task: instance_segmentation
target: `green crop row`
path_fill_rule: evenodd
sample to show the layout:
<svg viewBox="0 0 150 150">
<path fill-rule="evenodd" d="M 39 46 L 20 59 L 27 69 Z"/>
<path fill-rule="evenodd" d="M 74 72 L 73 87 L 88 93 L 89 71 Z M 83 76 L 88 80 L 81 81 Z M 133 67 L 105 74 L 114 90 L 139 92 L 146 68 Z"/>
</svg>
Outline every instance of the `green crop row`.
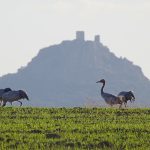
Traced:
<svg viewBox="0 0 150 150">
<path fill-rule="evenodd" d="M 40 108 L 24 107 L 20 108 L 14 107 L 6 107 L 4 108 L 0 108 L 0 149 L 24 149 L 22 150 L 31 149 L 41 150 L 50 149 L 111 149 L 117 150 L 145 149 L 143 150 L 150 149 L 150 109 L 146 108 L 147 109 L 132 109 L 98 108 Z"/>
</svg>

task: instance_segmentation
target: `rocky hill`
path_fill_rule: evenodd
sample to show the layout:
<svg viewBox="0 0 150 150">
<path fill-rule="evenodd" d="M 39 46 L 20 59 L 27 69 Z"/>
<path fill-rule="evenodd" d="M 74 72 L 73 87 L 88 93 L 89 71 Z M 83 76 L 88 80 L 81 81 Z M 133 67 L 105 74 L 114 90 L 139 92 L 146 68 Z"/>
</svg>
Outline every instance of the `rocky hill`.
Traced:
<svg viewBox="0 0 150 150">
<path fill-rule="evenodd" d="M 150 92 L 150 83 L 149 79 L 144 76 L 140 67 L 135 65 L 130 61 L 125 58 L 119 58 L 114 55 L 108 48 L 102 44 L 98 35 L 95 37 L 94 41 L 85 41 L 84 36 L 84 32 L 78 31 L 76 34 L 76 39 L 69 41 L 64 41 L 58 45 L 54 45 L 44 48 L 39 51 L 38 55 L 31 60 L 26 67 L 21 67 L 17 73 L 4 75 L 5 76 L 0 77 L 0 88 L 9 87 L 13 89 L 25 89 L 27 92 L 31 100 L 27 105 L 40 106 L 50 106 L 54 107 L 71 106 L 82 106 L 95 101 L 102 103 L 104 102 L 100 95 L 100 91 L 101 85 L 96 84 L 96 81 L 103 78 L 106 80 L 106 86 L 104 90 L 108 92 L 113 94 L 117 94 L 123 90 L 133 90 L 135 94 L 136 98 L 136 103 L 142 106 L 150 104 L 149 98 Z"/>
</svg>

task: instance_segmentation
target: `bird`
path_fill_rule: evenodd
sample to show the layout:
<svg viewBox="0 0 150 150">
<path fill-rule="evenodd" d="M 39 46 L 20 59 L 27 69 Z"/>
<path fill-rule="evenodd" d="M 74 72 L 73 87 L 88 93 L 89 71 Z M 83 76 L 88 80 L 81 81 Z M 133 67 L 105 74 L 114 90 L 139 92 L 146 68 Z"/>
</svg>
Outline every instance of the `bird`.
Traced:
<svg viewBox="0 0 150 150">
<path fill-rule="evenodd" d="M 1 106 L 2 99 L 2 95 L 7 92 L 12 91 L 12 89 L 10 88 L 6 88 L 4 89 L 0 89 L 0 104 Z"/>
<path fill-rule="evenodd" d="M 124 96 L 125 98 L 124 102 L 125 108 L 127 105 L 127 101 L 130 100 L 130 102 L 135 101 L 135 97 L 133 93 L 133 91 L 123 91 L 119 93 L 118 96 Z"/>
<path fill-rule="evenodd" d="M 21 104 L 19 105 L 22 106 L 22 102 L 18 100 L 23 99 L 24 99 L 24 98 L 28 100 L 29 100 L 29 99 L 25 91 L 21 90 L 17 90 L 19 91 L 10 91 L 3 94 L 2 97 L 3 105 L 2 106 L 3 108 L 6 104 L 8 102 L 12 103 L 12 102 L 17 101 Z"/>
<path fill-rule="evenodd" d="M 107 93 L 104 92 L 105 80 L 103 79 L 100 80 L 95 83 L 102 83 L 103 84 L 101 90 L 101 94 L 102 98 L 106 101 L 105 102 L 111 106 L 115 105 L 116 104 L 120 104 L 119 108 L 121 108 L 123 102 L 123 98 L 125 97 L 121 96 L 117 96 Z"/>
</svg>

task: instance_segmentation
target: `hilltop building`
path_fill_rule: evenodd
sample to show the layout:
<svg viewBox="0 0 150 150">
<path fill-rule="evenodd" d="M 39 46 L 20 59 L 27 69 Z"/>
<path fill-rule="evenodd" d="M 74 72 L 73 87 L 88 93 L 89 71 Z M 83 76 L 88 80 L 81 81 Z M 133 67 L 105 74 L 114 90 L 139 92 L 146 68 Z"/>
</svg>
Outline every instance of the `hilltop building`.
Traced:
<svg viewBox="0 0 150 150">
<path fill-rule="evenodd" d="M 86 41 L 85 40 L 85 35 L 84 31 L 76 31 L 76 40 L 82 42 Z M 94 40 L 94 42 L 98 44 L 99 42 L 100 44 L 100 35 L 95 35 Z"/>
<path fill-rule="evenodd" d="M 76 34 L 76 40 L 81 41 L 85 41 L 84 36 L 84 31 L 77 31 Z"/>
<path fill-rule="evenodd" d="M 96 42 L 94 43 L 100 43 L 100 36 L 99 35 L 95 35 L 94 41 Z"/>
</svg>

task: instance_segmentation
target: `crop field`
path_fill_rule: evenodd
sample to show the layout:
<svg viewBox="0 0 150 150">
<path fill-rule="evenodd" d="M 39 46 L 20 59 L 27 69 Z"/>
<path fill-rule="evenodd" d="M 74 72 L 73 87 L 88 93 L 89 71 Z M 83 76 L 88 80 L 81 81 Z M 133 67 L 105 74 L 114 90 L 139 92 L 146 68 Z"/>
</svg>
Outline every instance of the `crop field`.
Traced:
<svg viewBox="0 0 150 150">
<path fill-rule="evenodd" d="M 43 150 L 50 149 L 88 149 L 110 149 L 119 150 L 144 149 L 142 150 L 150 149 L 150 109 L 147 108 L 143 109 L 134 108 L 126 109 L 104 108 L 49 108 L 15 107 L 7 107 L 3 108 L 0 108 L 0 149 L 20 149 L 24 150 L 29 149 Z"/>
</svg>

